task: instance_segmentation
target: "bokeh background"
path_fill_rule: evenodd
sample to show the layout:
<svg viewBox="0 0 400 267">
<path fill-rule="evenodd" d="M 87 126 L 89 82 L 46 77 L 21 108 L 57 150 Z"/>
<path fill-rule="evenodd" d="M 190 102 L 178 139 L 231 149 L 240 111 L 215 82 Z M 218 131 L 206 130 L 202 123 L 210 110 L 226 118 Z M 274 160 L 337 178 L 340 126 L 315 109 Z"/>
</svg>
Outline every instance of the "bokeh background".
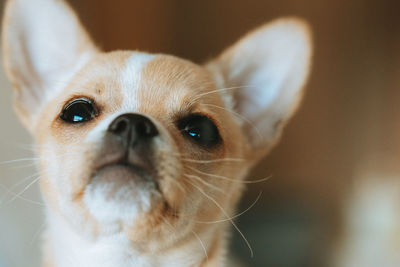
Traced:
<svg viewBox="0 0 400 267">
<path fill-rule="evenodd" d="M 382 262 L 389 250 L 396 254 L 400 251 L 400 181 L 400 2 L 395 0 L 338 0 L 332 1 L 310 0 L 282 0 L 278 1 L 246 0 L 159 1 L 113 0 L 69 0 L 98 44 L 106 50 L 123 49 L 136 49 L 151 52 L 172 54 L 201 63 L 213 57 L 248 31 L 277 17 L 294 15 L 305 18 L 313 28 L 315 50 L 312 70 L 303 105 L 286 129 L 281 142 L 253 171 L 251 179 L 273 175 L 266 183 L 249 186 L 239 210 L 246 209 L 262 190 L 262 196 L 254 207 L 238 219 L 239 226 L 252 244 L 255 254 L 253 259 L 238 233 L 232 232 L 232 253 L 247 266 L 263 267 L 338 266 L 369 266 L 360 264 L 358 258 L 367 258 L 370 266 L 397 266 L 394 262 Z M 38 267 L 40 260 L 40 234 L 43 229 L 43 210 L 31 160 L 23 160 L 33 157 L 30 137 L 18 122 L 11 108 L 11 88 L 1 70 L 0 80 L 0 267 Z M 379 234 L 394 237 L 389 240 L 380 238 Z"/>
</svg>

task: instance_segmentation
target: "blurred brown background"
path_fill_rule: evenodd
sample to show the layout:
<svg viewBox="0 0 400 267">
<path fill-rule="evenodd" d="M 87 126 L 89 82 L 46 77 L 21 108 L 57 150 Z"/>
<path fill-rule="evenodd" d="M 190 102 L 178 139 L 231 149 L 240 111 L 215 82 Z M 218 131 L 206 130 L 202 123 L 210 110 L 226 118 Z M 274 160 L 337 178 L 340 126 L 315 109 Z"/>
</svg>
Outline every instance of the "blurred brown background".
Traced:
<svg viewBox="0 0 400 267">
<path fill-rule="evenodd" d="M 241 205 L 243 210 L 253 202 L 259 191 L 263 191 L 262 197 L 255 207 L 239 219 L 240 227 L 254 247 L 256 257 L 251 259 L 244 243 L 237 234 L 233 234 L 235 254 L 250 266 L 314 266 L 328 266 L 332 249 L 341 237 L 342 223 L 342 206 L 348 194 L 353 188 L 361 169 L 366 168 L 376 173 L 385 172 L 398 173 L 400 166 L 400 89 L 400 2 L 395 0 L 340 0 L 332 1 L 310 0 L 301 1 L 295 0 L 268 1 L 256 0 L 222 0 L 184 1 L 70 0 L 98 44 L 106 50 L 123 49 L 136 49 L 152 52 L 173 54 L 200 63 L 215 56 L 249 30 L 276 17 L 293 15 L 305 18 L 313 28 L 315 52 L 312 71 L 303 105 L 286 130 L 281 142 L 264 161 L 258 165 L 252 176 L 260 178 L 272 174 L 273 178 L 266 183 L 250 186 Z"/>
</svg>

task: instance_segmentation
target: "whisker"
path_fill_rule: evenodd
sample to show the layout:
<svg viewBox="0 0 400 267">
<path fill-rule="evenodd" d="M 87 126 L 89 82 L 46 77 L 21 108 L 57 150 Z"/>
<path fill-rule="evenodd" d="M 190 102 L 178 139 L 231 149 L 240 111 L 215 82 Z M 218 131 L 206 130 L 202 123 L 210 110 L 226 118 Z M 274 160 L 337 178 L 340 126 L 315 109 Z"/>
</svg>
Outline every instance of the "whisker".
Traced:
<svg viewBox="0 0 400 267">
<path fill-rule="evenodd" d="M 246 160 L 243 158 L 223 158 L 208 160 L 198 160 L 187 157 L 191 155 L 186 154 L 182 154 L 178 152 L 168 152 L 177 157 L 178 157 L 183 161 L 197 163 L 211 163 L 218 162 L 216 163 L 223 162 L 243 162 Z"/>
<path fill-rule="evenodd" d="M 212 163 L 229 162 L 242 162 L 246 160 L 239 158 L 224 158 L 209 160 L 199 160 L 187 158 L 181 158 L 182 161 L 190 162 L 195 163 Z"/>
<path fill-rule="evenodd" d="M 240 119 L 244 121 L 253 128 L 254 128 L 256 132 L 260 139 L 264 138 L 263 137 L 260 131 L 251 120 L 242 115 L 237 112 L 234 111 L 217 105 L 211 104 L 202 103 L 201 105 L 208 106 L 216 108 L 221 109 L 230 113 L 234 115 Z"/>
<path fill-rule="evenodd" d="M 234 86 L 236 87 L 221 88 L 207 92 L 199 94 L 195 97 L 194 98 L 191 102 L 192 103 L 196 101 L 200 98 L 207 95 L 215 93 L 237 89 L 247 88 L 253 86 Z"/>
<path fill-rule="evenodd" d="M 199 190 L 203 195 L 214 203 L 228 219 L 228 220 L 232 225 L 238 232 L 241 236 L 248 247 L 250 251 L 251 256 L 253 259 L 254 255 L 253 250 L 249 242 L 236 224 L 236 223 L 232 222 L 234 221 L 228 218 L 230 217 L 228 214 L 216 200 L 204 192 L 201 188 L 194 184 L 190 182 L 193 186 Z"/>
<path fill-rule="evenodd" d="M 8 193 L 13 193 L 13 190 L 18 187 L 18 186 L 22 184 L 30 179 L 34 178 L 41 172 L 36 172 L 38 173 L 35 173 L 22 179 L 22 180 L 14 184 L 9 188 L 5 187 L 7 186 L 2 185 L 6 190 L 7 191 L 5 195 L 1 198 L 0 199 L 0 203 L 2 203 L 6 197 L 7 197 Z"/>
<path fill-rule="evenodd" d="M 166 224 L 171 228 L 170 230 L 173 234 L 176 229 L 169 221 L 168 223 L 168 221 L 163 215 L 161 218 L 165 224 Z"/>
<path fill-rule="evenodd" d="M 220 175 L 208 173 L 201 171 L 195 168 L 190 166 L 185 166 L 188 168 L 200 174 L 215 178 L 217 178 L 225 180 L 232 182 L 238 183 L 249 184 L 259 183 L 267 181 L 272 178 L 272 175 L 271 175 L 267 177 L 255 180 L 250 181 L 246 181 L 238 180 Z"/>
<path fill-rule="evenodd" d="M 32 247 L 35 241 L 42 232 L 46 224 L 44 223 L 42 223 L 38 229 L 34 234 L 32 237 L 32 238 L 30 242 L 30 246 Z"/>
<path fill-rule="evenodd" d="M 38 181 L 39 181 L 41 177 L 40 175 L 36 178 L 30 183 L 20 192 L 19 193 L 14 195 L 14 197 L 9 200 L 4 204 L 8 204 L 12 202 L 17 198 L 21 197 L 21 195 L 27 191 L 30 187 Z"/>
<path fill-rule="evenodd" d="M 167 176 L 168 177 L 163 178 L 166 179 L 167 179 L 167 180 L 172 182 L 178 186 L 183 193 L 186 193 L 186 189 L 184 188 L 182 184 L 179 183 L 179 182 L 172 178 Z"/>
<path fill-rule="evenodd" d="M 231 220 L 232 220 L 241 216 L 247 212 L 254 207 L 257 202 L 258 202 L 261 197 L 262 193 L 262 191 L 260 191 L 260 192 L 256 199 L 248 208 L 241 212 L 229 218 L 220 220 L 210 221 L 194 221 L 197 223 L 208 224 L 212 224 L 224 222 Z"/>
<path fill-rule="evenodd" d="M 8 160 L 0 162 L 0 165 L 10 164 L 24 162 L 32 162 L 31 164 L 33 165 L 40 161 L 42 159 L 39 157 L 29 157 L 25 158 L 22 158 L 10 160 Z M 56 155 L 56 158 L 58 158 L 62 157 L 66 155 L 71 155 L 80 154 L 80 152 L 74 151 L 66 151 L 66 152 Z M 72 146 L 72 149 L 74 147 L 79 147 L 77 144 L 76 146 Z M 71 147 L 71 146 L 69 147 L 70 149 Z M 28 166 L 30 166 L 29 164 Z"/>
<path fill-rule="evenodd" d="M 37 205 L 43 207 L 47 206 L 44 203 L 36 201 L 26 198 L 22 196 L 17 196 L 15 192 L 12 192 L 12 194 L 14 194 L 17 198 L 32 204 Z"/>
<path fill-rule="evenodd" d="M 207 261 L 207 263 L 209 259 L 207 251 L 205 246 L 203 242 L 199 236 L 195 231 L 191 230 L 191 231 L 196 238 L 199 242 L 199 243 L 203 250 Z M 172 224 L 165 219 L 167 218 L 162 217 L 161 218 L 165 224 L 166 224 L 172 229 L 170 230 L 173 234 L 176 229 Z"/>
<path fill-rule="evenodd" d="M 225 195 L 226 195 L 226 192 L 225 192 L 220 188 L 210 183 L 205 181 L 198 176 L 187 174 L 185 174 L 183 175 L 191 179 L 194 179 L 200 182 L 214 190 L 215 190 Z"/>
<path fill-rule="evenodd" d="M 29 144 L 17 143 L 16 146 L 21 149 L 33 152 L 37 151 L 36 150 L 36 145 L 31 143 Z"/>
<path fill-rule="evenodd" d="M 205 246 L 203 242 L 195 231 L 192 230 L 191 232 L 192 232 L 195 237 L 196 237 L 200 244 L 203 250 L 206 257 L 207 262 L 209 261 L 208 254 Z"/>
<path fill-rule="evenodd" d="M 0 165 L 9 164 L 22 162 L 31 161 L 35 161 L 35 162 L 39 160 L 39 158 L 35 158 L 37 157 L 33 158 L 25 158 L 10 160 L 5 161 L 1 162 L 0 161 Z"/>
<path fill-rule="evenodd" d="M 6 187 L 4 185 L 0 184 L 0 187 L 4 188 L 7 192 L 7 194 L 11 194 L 15 197 L 22 200 L 32 204 L 38 205 L 44 207 L 45 205 L 44 203 L 40 202 L 25 198 L 25 197 L 17 195 L 16 193 L 10 190 Z M 0 200 L 0 206 L 3 202 L 3 200 Z M 5 203 L 6 204 L 9 202 Z"/>
<path fill-rule="evenodd" d="M 27 164 L 18 166 L 14 166 L 10 168 L 12 169 L 18 169 L 29 168 L 36 167 L 38 166 L 38 162 L 34 162 Z"/>
</svg>

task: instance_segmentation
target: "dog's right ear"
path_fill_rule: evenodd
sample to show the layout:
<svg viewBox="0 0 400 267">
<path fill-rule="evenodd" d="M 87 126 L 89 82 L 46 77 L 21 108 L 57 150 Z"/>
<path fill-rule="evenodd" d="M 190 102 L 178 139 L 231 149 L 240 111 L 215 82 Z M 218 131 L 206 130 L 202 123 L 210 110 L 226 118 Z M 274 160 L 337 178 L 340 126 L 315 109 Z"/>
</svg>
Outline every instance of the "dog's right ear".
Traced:
<svg viewBox="0 0 400 267">
<path fill-rule="evenodd" d="M 2 43 L 4 66 L 6 72 L 15 90 L 14 99 L 15 108 L 22 122 L 28 129 L 32 130 L 36 124 L 37 116 L 46 101 L 66 85 L 69 80 L 98 50 L 81 24 L 73 10 L 63 0 L 9 0 L 6 5 L 3 23 Z"/>
</svg>

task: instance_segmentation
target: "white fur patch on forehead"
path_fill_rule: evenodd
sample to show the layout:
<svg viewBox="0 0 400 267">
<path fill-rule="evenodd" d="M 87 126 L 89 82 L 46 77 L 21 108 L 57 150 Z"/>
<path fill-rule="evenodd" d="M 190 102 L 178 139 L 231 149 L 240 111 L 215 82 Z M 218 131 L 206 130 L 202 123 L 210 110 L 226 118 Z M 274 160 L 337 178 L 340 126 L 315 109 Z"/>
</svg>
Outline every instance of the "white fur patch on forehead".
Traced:
<svg viewBox="0 0 400 267">
<path fill-rule="evenodd" d="M 133 112 L 138 110 L 138 99 L 137 95 L 141 79 L 141 73 L 144 68 L 155 56 L 150 54 L 138 52 L 134 52 L 131 56 L 127 61 L 124 69 L 121 74 L 120 78 L 122 94 L 124 98 L 122 106 L 122 110 L 126 112 Z"/>
<path fill-rule="evenodd" d="M 137 95 L 141 78 L 141 72 L 145 67 L 147 63 L 151 61 L 154 57 L 154 55 L 138 52 L 134 52 L 127 60 L 125 65 L 120 74 L 119 80 L 120 84 L 121 91 L 123 98 L 123 102 L 120 108 L 115 112 L 104 118 L 102 120 L 94 129 L 93 128 L 84 140 L 88 143 L 94 143 L 101 142 L 107 129 L 109 125 L 115 118 L 124 113 L 137 112 L 139 104 L 138 103 Z"/>
</svg>

